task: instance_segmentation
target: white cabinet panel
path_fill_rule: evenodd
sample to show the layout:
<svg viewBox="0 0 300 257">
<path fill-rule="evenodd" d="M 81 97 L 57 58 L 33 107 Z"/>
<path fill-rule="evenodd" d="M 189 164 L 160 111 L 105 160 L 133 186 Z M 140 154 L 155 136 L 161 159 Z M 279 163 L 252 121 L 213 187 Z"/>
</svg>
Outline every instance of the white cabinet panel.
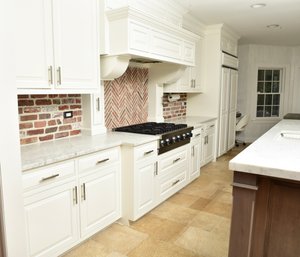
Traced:
<svg viewBox="0 0 300 257">
<path fill-rule="evenodd" d="M 16 0 L 16 31 L 15 36 L 16 48 L 16 83 L 18 88 L 50 88 L 48 69 L 53 68 L 52 22 L 51 5 L 51 0 L 30 0 L 26 1 L 22 0 Z"/>
<path fill-rule="evenodd" d="M 136 202 L 136 215 L 139 216 L 143 215 L 149 211 L 154 207 L 155 203 L 155 196 L 154 192 L 155 186 L 154 188 L 155 176 L 156 162 L 152 162 L 147 164 L 143 164 L 141 161 L 137 169 L 135 190 L 136 194 L 134 196 L 136 199 L 135 204 Z"/>
<path fill-rule="evenodd" d="M 191 159 L 190 176 L 189 181 L 191 181 L 197 178 L 200 174 L 200 169 L 201 151 L 201 140 L 199 139 L 195 140 L 194 139 L 191 143 Z"/>
<path fill-rule="evenodd" d="M 149 52 L 150 38 L 150 30 L 145 26 L 135 23 L 131 22 L 129 26 L 130 34 L 130 47 L 131 49 L 145 52 Z"/>
<path fill-rule="evenodd" d="M 90 235 L 110 224 L 116 220 L 120 217 L 120 191 L 119 166 L 114 166 L 104 169 L 106 170 L 101 169 L 90 175 L 80 179 L 81 195 L 80 211 L 81 215 L 81 237 L 85 238 Z"/>
<path fill-rule="evenodd" d="M 33 196 L 25 198 L 25 218 L 27 231 L 29 256 L 36 256 L 47 257 L 57 256 L 61 253 L 69 248 L 78 238 L 78 207 L 74 201 L 74 189 L 77 183 L 74 182 L 63 185 Z"/>
</svg>

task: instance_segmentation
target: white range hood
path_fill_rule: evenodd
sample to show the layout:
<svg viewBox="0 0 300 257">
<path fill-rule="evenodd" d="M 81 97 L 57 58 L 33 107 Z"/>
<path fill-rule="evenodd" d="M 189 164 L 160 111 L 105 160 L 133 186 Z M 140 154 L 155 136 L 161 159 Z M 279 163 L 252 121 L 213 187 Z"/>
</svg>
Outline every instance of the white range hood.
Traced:
<svg viewBox="0 0 300 257">
<path fill-rule="evenodd" d="M 165 63 L 161 67 L 170 67 L 164 69 L 171 70 L 172 75 L 178 74 L 183 72 L 186 66 L 194 66 L 195 62 L 195 42 L 199 40 L 199 36 L 193 33 L 175 25 L 159 21 L 151 16 L 129 7 L 125 7 L 105 12 L 106 18 L 106 25 L 101 33 L 109 39 L 105 41 L 105 47 L 102 51 L 101 62 L 101 79 L 106 80 L 111 80 L 121 76 L 127 68 L 130 62 L 136 65 L 143 65 L 148 64 L 152 67 L 158 64 Z"/>
</svg>

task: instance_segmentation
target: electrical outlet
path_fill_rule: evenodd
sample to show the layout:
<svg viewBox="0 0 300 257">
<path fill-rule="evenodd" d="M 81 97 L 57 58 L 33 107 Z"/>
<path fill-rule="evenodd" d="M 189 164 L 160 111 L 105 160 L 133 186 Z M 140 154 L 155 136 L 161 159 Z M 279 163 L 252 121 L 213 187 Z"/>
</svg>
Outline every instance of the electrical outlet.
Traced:
<svg viewBox="0 0 300 257">
<path fill-rule="evenodd" d="M 66 111 L 64 112 L 63 113 L 63 117 L 66 118 L 72 118 L 73 116 L 73 111 Z"/>
</svg>

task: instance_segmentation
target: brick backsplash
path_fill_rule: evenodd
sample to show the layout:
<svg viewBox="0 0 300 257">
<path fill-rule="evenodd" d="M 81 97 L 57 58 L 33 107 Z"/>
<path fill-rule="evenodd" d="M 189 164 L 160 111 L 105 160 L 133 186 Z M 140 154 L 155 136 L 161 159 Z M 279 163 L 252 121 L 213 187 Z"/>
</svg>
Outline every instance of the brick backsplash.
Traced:
<svg viewBox="0 0 300 257">
<path fill-rule="evenodd" d="M 120 77 L 112 81 L 105 81 L 104 87 L 105 109 L 105 123 L 107 128 L 110 129 L 121 126 L 145 122 L 147 121 L 148 109 L 147 111 L 148 105 L 148 69 L 144 68 L 129 67 L 124 74 Z"/>
<path fill-rule="evenodd" d="M 21 145 L 53 140 L 61 138 L 73 136 L 81 134 L 82 110 L 82 100 L 80 94 L 53 94 L 49 95 L 18 95 L 19 123 L 20 141 Z M 63 118 L 63 112 L 69 110 L 73 111 L 73 118 Z"/>
<path fill-rule="evenodd" d="M 171 119 L 173 118 L 186 116 L 186 110 L 187 98 L 187 94 L 185 93 L 180 93 L 180 99 L 176 100 L 178 101 L 170 102 L 168 100 L 168 95 L 170 94 L 165 93 L 163 96 L 163 115 L 164 119 Z"/>
</svg>

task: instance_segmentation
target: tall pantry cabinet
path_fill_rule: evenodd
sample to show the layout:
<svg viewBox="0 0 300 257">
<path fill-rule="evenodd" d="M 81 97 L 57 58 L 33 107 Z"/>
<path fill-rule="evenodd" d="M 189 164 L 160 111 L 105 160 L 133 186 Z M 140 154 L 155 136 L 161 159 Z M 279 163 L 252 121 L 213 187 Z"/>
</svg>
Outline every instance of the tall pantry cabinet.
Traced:
<svg viewBox="0 0 300 257">
<path fill-rule="evenodd" d="M 203 57 L 205 61 L 205 65 L 203 83 L 203 94 L 188 95 L 187 106 L 187 116 L 208 116 L 217 118 L 215 144 L 215 156 L 217 157 L 227 152 L 230 148 L 234 146 L 235 138 L 235 125 L 237 85 L 237 69 L 238 65 L 237 50 L 239 36 L 229 28 L 222 24 L 216 25 L 206 26 L 204 32 L 205 36 L 203 41 L 204 47 L 204 53 Z"/>
</svg>

